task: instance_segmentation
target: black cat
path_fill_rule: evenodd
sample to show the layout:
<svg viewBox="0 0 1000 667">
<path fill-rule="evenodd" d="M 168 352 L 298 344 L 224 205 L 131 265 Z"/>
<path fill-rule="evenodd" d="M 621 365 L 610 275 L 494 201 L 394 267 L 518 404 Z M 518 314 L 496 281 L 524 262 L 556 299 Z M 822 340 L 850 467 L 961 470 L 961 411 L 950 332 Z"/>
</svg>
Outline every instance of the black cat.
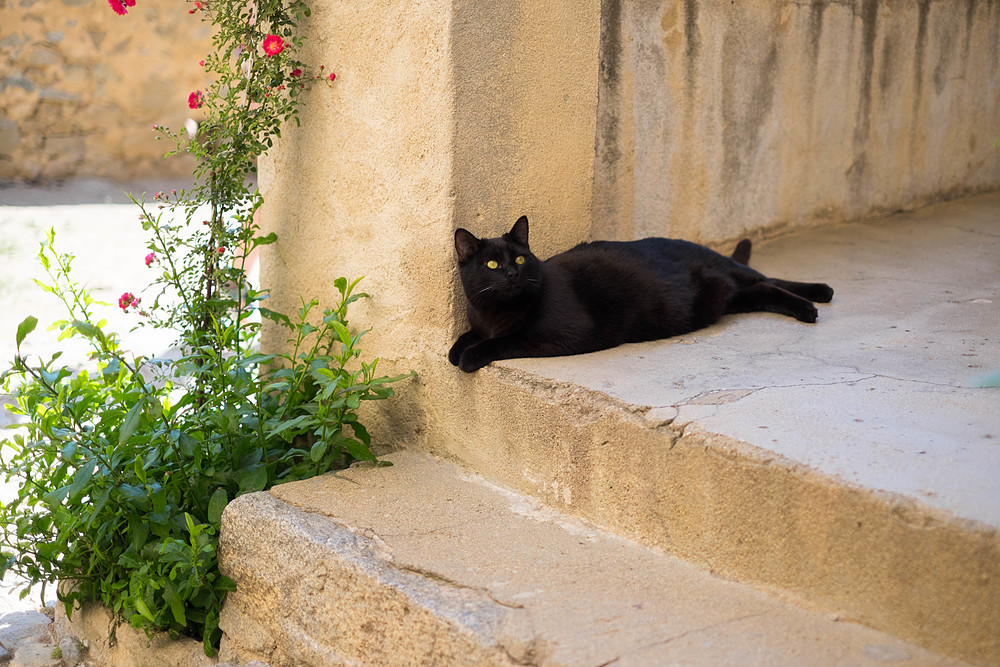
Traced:
<svg viewBox="0 0 1000 667">
<path fill-rule="evenodd" d="M 531 253 L 528 243 L 528 220 L 522 216 L 508 233 L 497 239 L 479 239 L 463 228 L 455 232 L 459 270 L 466 297 L 470 330 L 459 337 L 449 352 L 449 362 L 470 373 L 497 359 L 570 355 L 610 348 L 624 343 L 654 340 L 687 333 L 713 324 L 727 313 L 771 311 L 813 324 L 819 314 L 811 302 L 830 302 L 834 292 L 827 284 L 794 282 L 769 278 L 747 266 L 751 248 L 750 240 L 741 240 L 731 258 L 691 242 L 661 238 L 649 238 L 637 241 L 584 243 L 542 262 Z"/>
</svg>

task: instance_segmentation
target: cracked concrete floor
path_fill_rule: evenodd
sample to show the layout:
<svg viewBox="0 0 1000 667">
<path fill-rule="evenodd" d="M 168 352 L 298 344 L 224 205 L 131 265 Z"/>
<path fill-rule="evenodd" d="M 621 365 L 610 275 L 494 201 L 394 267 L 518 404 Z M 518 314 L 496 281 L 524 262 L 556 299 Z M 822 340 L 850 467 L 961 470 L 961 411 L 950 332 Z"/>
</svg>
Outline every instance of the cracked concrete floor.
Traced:
<svg viewBox="0 0 1000 667">
<path fill-rule="evenodd" d="M 902 494 L 961 517 L 1000 527 L 1000 388 L 976 387 L 987 374 L 1000 370 L 1000 193 L 937 204 L 908 213 L 803 232 L 755 245 L 750 265 L 770 276 L 795 280 L 828 282 L 836 290 L 833 303 L 819 306 L 819 323 L 810 326 L 779 315 L 760 313 L 728 316 L 711 328 L 679 338 L 627 346 L 588 355 L 503 362 L 516 368 L 597 390 L 633 404 L 676 410 L 675 425 L 696 423 L 710 432 L 730 436 L 862 487 Z"/>
</svg>

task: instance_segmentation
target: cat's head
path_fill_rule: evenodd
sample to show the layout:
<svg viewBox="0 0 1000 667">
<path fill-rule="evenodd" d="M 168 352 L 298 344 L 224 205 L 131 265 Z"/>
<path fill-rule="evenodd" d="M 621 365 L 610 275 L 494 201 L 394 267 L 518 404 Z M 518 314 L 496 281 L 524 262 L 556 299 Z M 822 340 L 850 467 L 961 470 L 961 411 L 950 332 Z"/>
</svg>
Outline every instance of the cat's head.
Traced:
<svg viewBox="0 0 1000 667">
<path fill-rule="evenodd" d="M 528 243 L 528 219 L 523 215 L 515 223 L 510 231 L 499 238 L 479 239 L 465 229 L 459 228 L 455 233 L 455 245 L 458 256 L 459 270 L 465 292 L 469 301 L 476 305 L 487 305 L 491 302 L 509 302 L 524 297 L 529 297 L 537 293 L 541 286 L 541 262 L 531 253 Z"/>
</svg>

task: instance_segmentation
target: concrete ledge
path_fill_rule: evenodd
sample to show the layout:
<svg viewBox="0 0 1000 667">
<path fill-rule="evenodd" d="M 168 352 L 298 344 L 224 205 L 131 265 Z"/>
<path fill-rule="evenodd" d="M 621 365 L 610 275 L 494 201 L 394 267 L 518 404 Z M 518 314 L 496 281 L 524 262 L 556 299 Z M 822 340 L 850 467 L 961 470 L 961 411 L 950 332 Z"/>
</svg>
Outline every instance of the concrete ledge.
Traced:
<svg viewBox="0 0 1000 667">
<path fill-rule="evenodd" d="M 758 245 L 750 264 L 774 275 L 831 282 L 838 294 L 813 327 L 768 314 L 742 315 L 686 337 L 573 357 L 502 362 L 469 377 L 446 365 L 420 376 L 426 391 L 463 397 L 451 412 L 433 419 L 446 426 L 411 445 L 458 460 L 492 480 L 720 574 L 786 594 L 941 652 L 986 664 L 1000 663 L 1000 468 L 998 390 L 972 387 L 971 379 L 998 367 L 996 323 L 1000 321 L 1000 195 L 987 195 L 931 207 L 882 221 L 819 230 Z"/>
<path fill-rule="evenodd" d="M 319 514 L 309 513 L 263 492 L 237 499 L 226 512 L 221 550 L 225 573 L 238 582 L 238 591 L 229 595 L 220 621 L 226 635 L 221 656 L 226 660 L 265 659 L 276 667 L 296 665 L 387 664 L 397 661 L 431 665 L 431 660 L 455 664 L 515 664 L 527 658 L 530 638 L 518 608 L 500 604 L 482 591 L 453 584 L 442 578 L 410 568 L 393 568 L 387 546 L 375 533 L 359 534 Z"/>
<path fill-rule="evenodd" d="M 398 664 L 526 665 L 683 664 L 709 665 L 872 664 L 891 658 L 905 664 L 959 664 L 879 632 L 796 607 L 612 535 L 582 521 L 547 509 L 535 500 L 496 487 L 452 464 L 426 455 L 398 451 L 392 468 L 359 468 L 240 497 L 225 510 L 221 551 L 224 572 L 236 579 L 239 589 L 228 598 L 223 616 L 223 659 L 266 659 L 271 665 Z"/>
</svg>

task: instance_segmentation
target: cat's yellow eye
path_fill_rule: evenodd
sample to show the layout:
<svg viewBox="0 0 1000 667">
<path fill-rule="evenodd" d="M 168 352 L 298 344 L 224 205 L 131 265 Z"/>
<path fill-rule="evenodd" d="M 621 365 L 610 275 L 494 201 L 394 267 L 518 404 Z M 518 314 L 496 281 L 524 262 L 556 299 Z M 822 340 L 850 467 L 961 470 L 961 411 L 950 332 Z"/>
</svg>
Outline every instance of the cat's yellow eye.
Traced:
<svg viewBox="0 0 1000 667">
<path fill-rule="evenodd" d="M 517 256 L 515 259 L 515 263 L 519 265 L 524 264 L 526 260 L 524 256 Z"/>
<path fill-rule="evenodd" d="M 499 263 L 495 260 L 490 260 L 486 262 L 486 266 L 490 269 L 495 269 L 499 268 Z"/>
</svg>

